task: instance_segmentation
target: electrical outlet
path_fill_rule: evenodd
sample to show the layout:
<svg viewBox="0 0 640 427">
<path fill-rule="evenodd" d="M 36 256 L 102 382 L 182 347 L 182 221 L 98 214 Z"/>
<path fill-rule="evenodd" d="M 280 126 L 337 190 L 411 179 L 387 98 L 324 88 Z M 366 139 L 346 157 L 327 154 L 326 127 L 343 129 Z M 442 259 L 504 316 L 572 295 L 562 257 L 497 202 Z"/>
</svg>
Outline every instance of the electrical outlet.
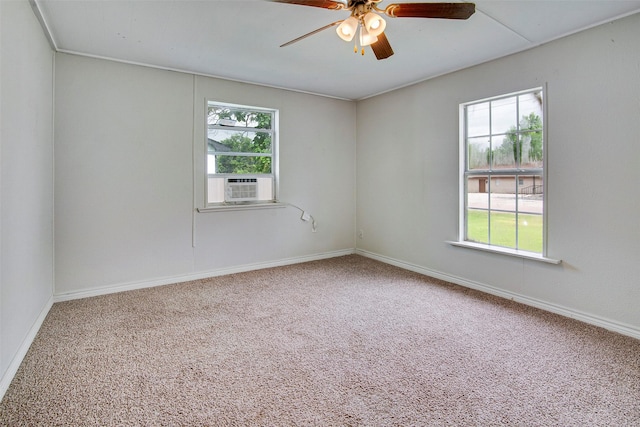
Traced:
<svg viewBox="0 0 640 427">
<path fill-rule="evenodd" d="M 358 233 L 358 235 L 359 239 L 363 239 L 364 235 L 364 233 L 362 229 L 360 229 Z"/>
<path fill-rule="evenodd" d="M 311 215 L 305 211 L 303 211 L 301 218 L 301 220 L 306 221 L 310 221 L 311 219 Z"/>
</svg>

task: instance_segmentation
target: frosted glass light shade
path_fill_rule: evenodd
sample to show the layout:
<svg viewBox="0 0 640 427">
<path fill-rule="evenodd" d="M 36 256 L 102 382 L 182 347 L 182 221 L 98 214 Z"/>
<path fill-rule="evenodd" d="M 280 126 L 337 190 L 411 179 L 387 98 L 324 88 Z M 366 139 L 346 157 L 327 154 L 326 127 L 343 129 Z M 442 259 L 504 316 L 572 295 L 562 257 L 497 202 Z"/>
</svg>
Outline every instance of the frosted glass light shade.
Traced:
<svg viewBox="0 0 640 427">
<path fill-rule="evenodd" d="M 358 21 L 355 17 L 351 16 L 343 21 L 337 28 L 336 31 L 339 37 L 345 41 L 349 42 L 353 39 L 356 33 L 358 26 Z"/>
<path fill-rule="evenodd" d="M 386 21 L 380 16 L 372 12 L 368 12 L 363 19 L 365 27 L 369 34 L 376 37 L 382 33 L 386 27 Z"/>
<path fill-rule="evenodd" d="M 377 36 L 373 35 L 367 31 L 366 27 L 362 26 L 360 28 L 360 46 L 366 46 L 370 45 L 374 43 L 378 40 Z"/>
</svg>

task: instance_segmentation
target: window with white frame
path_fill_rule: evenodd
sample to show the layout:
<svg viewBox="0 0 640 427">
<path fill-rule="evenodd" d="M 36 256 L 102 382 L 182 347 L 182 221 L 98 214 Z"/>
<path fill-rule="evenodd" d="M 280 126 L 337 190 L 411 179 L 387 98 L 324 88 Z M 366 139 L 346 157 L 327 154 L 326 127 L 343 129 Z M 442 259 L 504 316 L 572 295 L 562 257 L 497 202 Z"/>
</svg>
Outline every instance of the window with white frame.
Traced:
<svg viewBox="0 0 640 427">
<path fill-rule="evenodd" d="M 538 88 L 525 91 L 467 103 L 461 105 L 461 154 L 461 218 L 460 241 L 469 242 L 495 247 L 531 252 L 544 255 L 545 242 L 544 223 L 544 127 L 543 88 Z"/>
<path fill-rule="evenodd" d="M 278 114 L 277 110 L 226 104 L 208 101 L 206 114 L 207 134 L 206 148 L 207 152 L 206 179 L 207 206 L 230 204 L 245 204 L 276 201 L 277 139 L 276 133 Z"/>
</svg>

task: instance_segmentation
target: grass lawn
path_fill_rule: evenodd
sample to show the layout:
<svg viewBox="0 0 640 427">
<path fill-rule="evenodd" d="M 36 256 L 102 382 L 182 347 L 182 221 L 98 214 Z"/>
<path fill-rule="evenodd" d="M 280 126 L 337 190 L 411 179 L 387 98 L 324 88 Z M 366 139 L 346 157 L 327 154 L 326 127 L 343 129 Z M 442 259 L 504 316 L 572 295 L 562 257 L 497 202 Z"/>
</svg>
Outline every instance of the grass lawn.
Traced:
<svg viewBox="0 0 640 427">
<path fill-rule="evenodd" d="M 494 212 L 491 213 L 491 241 L 489 242 L 488 212 L 481 210 L 475 210 L 469 209 L 467 216 L 467 239 L 473 241 L 511 248 L 516 248 L 516 217 L 514 213 Z M 542 253 L 543 241 L 542 215 L 518 214 L 518 239 L 519 245 L 517 249 L 534 252 Z"/>
</svg>

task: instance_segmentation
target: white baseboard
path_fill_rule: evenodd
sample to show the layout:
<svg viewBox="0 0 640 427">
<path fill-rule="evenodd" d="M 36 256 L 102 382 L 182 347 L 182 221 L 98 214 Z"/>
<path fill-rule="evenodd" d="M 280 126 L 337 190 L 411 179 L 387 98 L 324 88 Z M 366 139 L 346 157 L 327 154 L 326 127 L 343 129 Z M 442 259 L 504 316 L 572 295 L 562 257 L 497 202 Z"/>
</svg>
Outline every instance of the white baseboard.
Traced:
<svg viewBox="0 0 640 427">
<path fill-rule="evenodd" d="M 29 349 L 42 325 L 53 304 L 53 298 L 49 298 L 39 315 L 27 334 L 10 363 L 7 369 L 2 376 L 0 383 L 0 401 L 3 398 Z"/>
<path fill-rule="evenodd" d="M 580 321 L 589 324 L 601 327 L 608 330 L 638 339 L 640 339 L 640 329 L 627 324 L 617 322 L 594 315 L 533 298 L 501 289 L 485 284 L 466 279 L 423 267 L 367 251 L 356 249 L 355 253 L 379 261 L 428 276 L 504 298 Z"/>
<path fill-rule="evenodd" d="M 342 250 L 270 261 L 223 268 L 219 269 L 190 274 L 165 277 L 148 280 L 116 284 L 99 288 L 82 290 L 65 293 L 54 293 L 54 302 L 59 302 L 85 298 L 132 290 L 147 288 L 208 278 L 268 268 L 288 265 L 336 257 L 354 254 L 354 249 Z"/>
</svg>

